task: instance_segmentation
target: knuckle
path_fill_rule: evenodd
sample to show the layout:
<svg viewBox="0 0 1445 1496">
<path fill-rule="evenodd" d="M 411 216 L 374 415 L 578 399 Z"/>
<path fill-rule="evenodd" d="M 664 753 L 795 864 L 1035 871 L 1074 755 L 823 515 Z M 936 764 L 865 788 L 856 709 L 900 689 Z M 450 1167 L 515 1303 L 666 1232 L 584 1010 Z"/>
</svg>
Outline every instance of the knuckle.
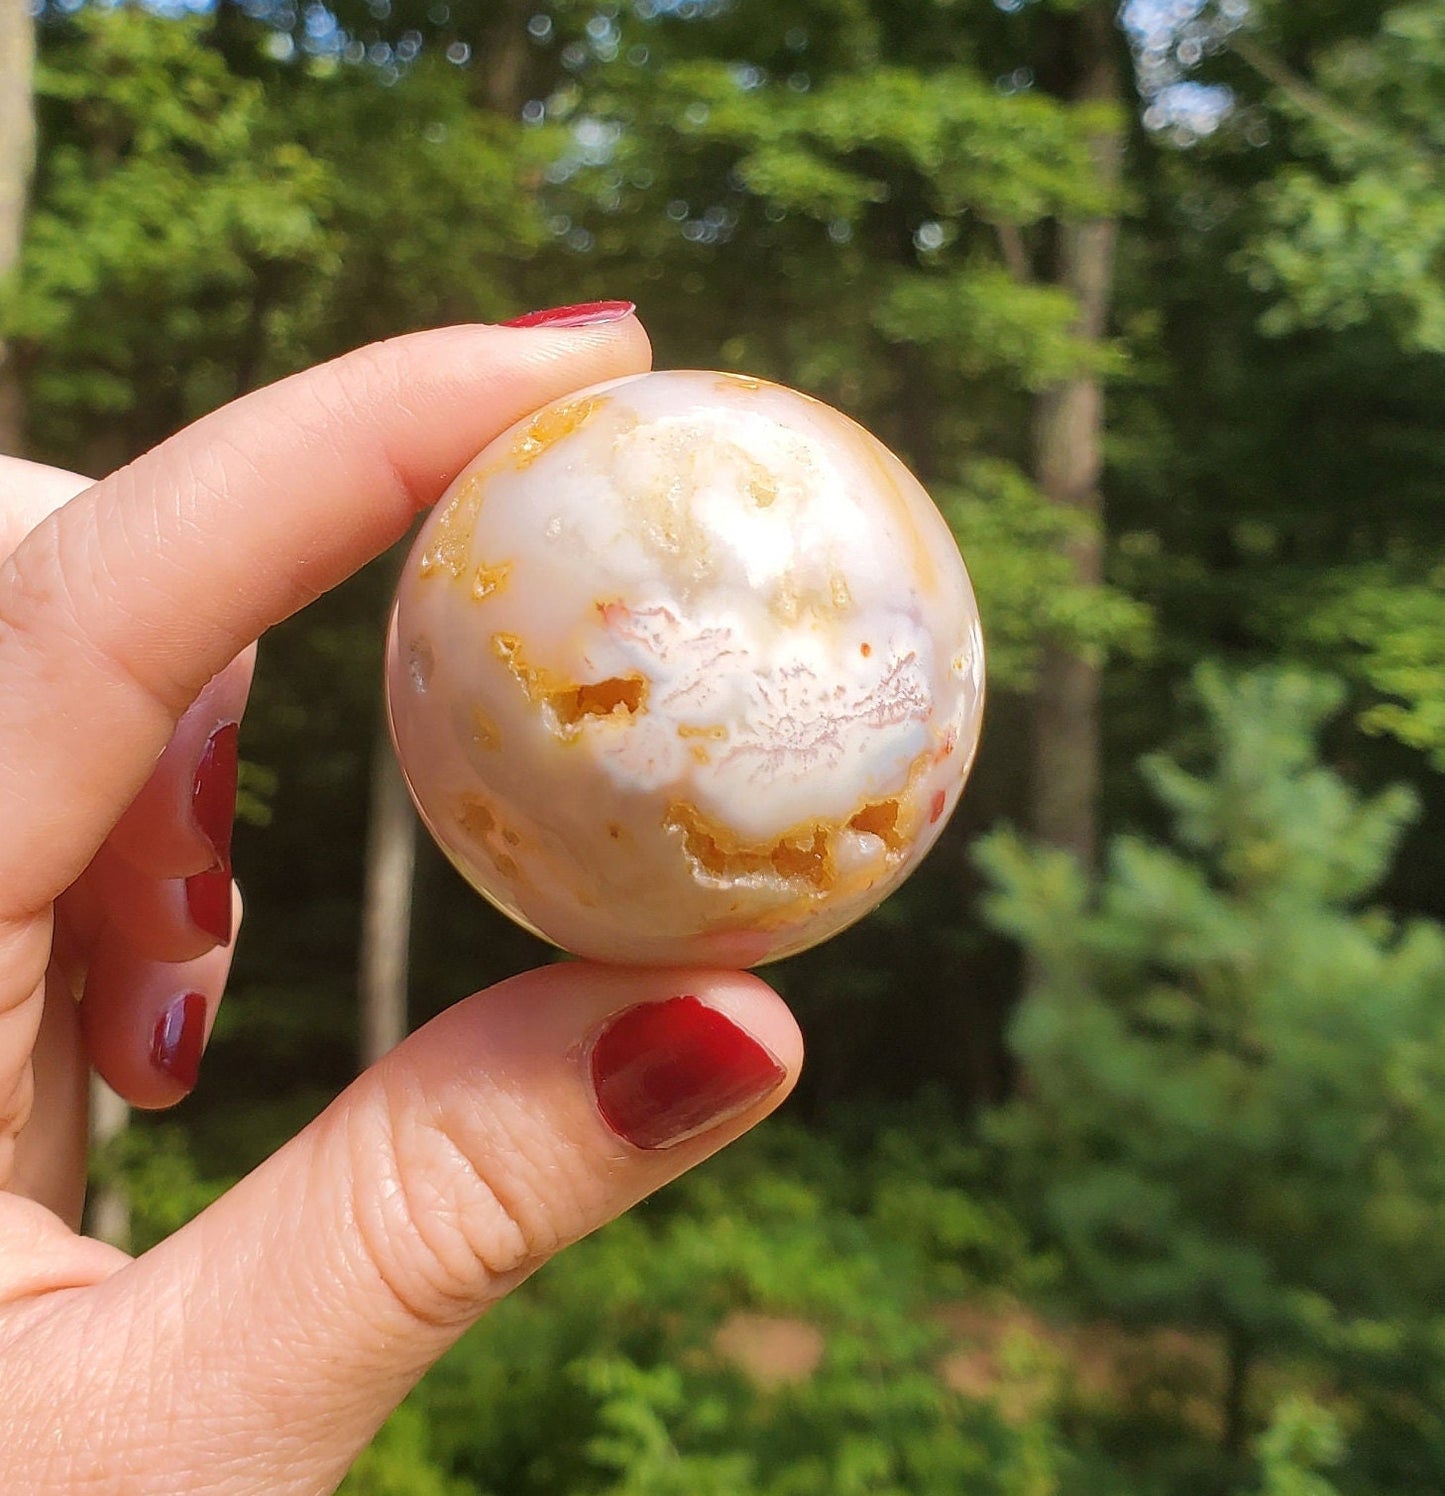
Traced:
<svg viewBox="0 0 1445 1496">
<path fill-rule="evenodd" d="M 408 1086 L 386 1085 L 379 1118 L 353 1124 L 349 1141 L 354 1197 L 351 1214 L 368 1268 L 407 1318 L 432 1326 L 455 1327 L 469 1321 L 559 1248 L 563 1240 L 557 1222 L 565 1212 L 535 1180 L 555 1186 L 555 1171 L 545 1163 L 529 1164 L 513 1138 L 499 1144 L 481 1119 L 442 1115 Z"/>
<path fill-rule="evenodd" d="M 49 675 L 61 655 L 92 677 L 120 682 L 173 717 L 184 704 L 184 692 L 170 690 L 143 667 L 149 630 L 125 579 L 136 575 L 132 557 L 154 551 L 153 535 L 137 529 L 149 519 L 136 504 L 116 500 L 102 532 L 96 511 L 100 489 L 94 502 L 66 506 L 38 524 L 0 565 L 0 647 L 15 651 L 29 664 L 20 667 Z M 123 490 L 129 474 L 124 470 L 111 481 Z"/>
</svg>

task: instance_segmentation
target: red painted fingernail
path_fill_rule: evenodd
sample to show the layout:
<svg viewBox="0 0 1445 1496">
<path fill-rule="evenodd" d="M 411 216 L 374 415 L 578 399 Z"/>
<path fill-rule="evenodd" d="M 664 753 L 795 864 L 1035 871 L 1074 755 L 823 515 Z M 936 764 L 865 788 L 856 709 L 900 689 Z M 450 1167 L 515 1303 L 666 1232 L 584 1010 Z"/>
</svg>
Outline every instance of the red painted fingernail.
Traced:
<svg viewBox="0 0 1445 1496">
<path fill-rule="evenodd" d="M 192 813 L 195 824 L 210 845 L 218 864 L 229 864 L 237 788 L 238 762 L 238 723 L 227 723 L 217 728 L 208 739 L 193 780 Z"/>
<path fill-rule="evenodd" d="M 229 858 L 219 866 L 185 879 L 185 894 L 189 917 L 196 927 L 221 945 L 229 944 L 232 933 L 232 876 Z"/>
<path fill-rule="evenodd" d="M 189 1092 L 196 1086 L 205 1036 L 206 998 L 200 993 L 188 992 L 173 999 L 158 1017 L 153 1031 L 150 1055 L 152 1063 L 169 1078 Z"/>
<path fill-rule="evenodd" d="M 636 309 L 634 303 L 624 300 L 604 300 L 533 311 L 500 324 L 507 327 L 520 328 L 540 327 L 569 328 L 596 325 L 621 320 L 633 314 Z"/>
<path fill-rule="evenodd" d="M 599 1112 L 613 1133 L 640 1148 L 654 1150 L 675 1146 L 752 1107 L 779 1087 L 787 1074 L 778 1060 L 763 1046 L 723 1014 L 691 995 L 634 1006 L 615 1016 L 596 1038 L 591 1055 L 591 1076 Z"/>
<path fill-rule="evenodd" d="M 186 901 L 191 920 L 203 932 L 222 945 L 230 942 L 232 930 L 231 849 L 237 786 L 239 727 L 235 722 L 219 726 L 208 739 L 192 782 L 192 814 L 194 823 L 211 848 L 217 861 L 212 868 L 185 880 Z"/>
</svg>

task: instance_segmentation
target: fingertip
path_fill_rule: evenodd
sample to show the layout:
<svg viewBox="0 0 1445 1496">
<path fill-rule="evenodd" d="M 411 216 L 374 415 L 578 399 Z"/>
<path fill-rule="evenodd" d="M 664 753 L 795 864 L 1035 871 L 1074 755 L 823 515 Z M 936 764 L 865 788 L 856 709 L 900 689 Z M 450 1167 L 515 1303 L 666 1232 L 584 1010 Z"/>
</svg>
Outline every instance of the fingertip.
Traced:
<svg viewBox="0 0 1445 1496">
<path fill-rule="evenodd" d="M 191 961 L 165 962 L 146 958 L 109 930 L 98 945 L 87 979 L 81 1006 L 81 1023 L 91 1064 L 113 1090 L 134 1107 L 148 1111 L 169 1108 L 184 1099 L 199 1083 L 202 1059 L 213 1028 L 235 946 L 218 947 Z M 241 910 L 239 894 L 233 892 L 234 919 L 239 922 Z"/>
<path fill-rule="evenodd" d="M 239 731 L 254 673 L 256 650 L 254 645 L 245 649 L 204 687 L 177 723 L 170 740 L 146 782 L 109 833 L 106 851 L 118 853 L 139 872 L 157 878 L 177 880 L 217 867 L 221 851 L 229 851 L 230 825 L 234 813 Z"/>
</svg>

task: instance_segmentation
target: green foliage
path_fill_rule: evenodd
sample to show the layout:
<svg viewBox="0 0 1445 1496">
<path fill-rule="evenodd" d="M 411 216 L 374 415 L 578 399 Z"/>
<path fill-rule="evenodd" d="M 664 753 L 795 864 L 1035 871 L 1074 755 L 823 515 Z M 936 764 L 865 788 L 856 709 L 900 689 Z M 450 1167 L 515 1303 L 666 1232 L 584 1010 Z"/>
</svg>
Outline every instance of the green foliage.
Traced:
<svg viewBox="0 0 1445 1496">
<path fill-rule="evenodd" d="M 430 1429 L 425 1413 L 413 1402 L 398 1408 L 353 1466 L 341 1488 L 342 1496 L 473 1496 L 476 1488 L 461 1480 L 448 1477 L 432 1459 Z"/>
<path fill-rule="evenodd" d="M 1085 586 L 1078 581 L 1067 543 L 1090 530 L 1089 518 L 1048 503 L 1021 470 L 1006 462 L 979 460 L 967 465 L 959 488 L 945 487 L 935 494 L 970 563 L 988 644 L 990 678 L 996 686 L 1016 687 L 1028 684 L 1042 638 L 1061 640 L 1085 658 L 1098 662 L 1116 652 L 1140 652 L 1148 642 L 1151 622 L 1147 611 L 1125 593 L 1107 586 Z"/>
<path fill-rule="evenodd" d="M 973 1197 L 978 1160 L 938 1119 L 919 1128 L 891 1128 L 863 1156 L 852 1158 L 786 1127 L 745 1143 L 673 1188 L 662 1206 L 636 1212 L 560 1258 L 494 1312 L 419 1389 L 385 1447 L 415 1447 L 418 1409 L 431 1431 L 426 1478 L 460 1481 L 467 1491 L 613 1496 L 943 1496 L 963 1490 L 1001 1496 L 1050 1496 L 1064 1490 L 1070 1459 L 1049 1413 L 1051 1363 L 1044 1348 L 1019 1340 L 1003 1358 L 995 1396 L 965 1397 L 942 1374 L 945 1331 L 927 1312 L 938 1296 L 981 1287 L 970 1265 L 986 1264 L 999 1280 L 1036 1281 L 1039 1271 L 1007 1216 Z M 1005 1416 L 1022 1390 L 1034 1399 L 1029 1419 Z M 379 1491 L 354 1477 L 347 1493 Z"/>
<path fill-rule="evenodd" d="M 1359 719 L 1366 732 L 1389 735 L 1428 755 L 1436 769 L 1445 769 L 1445 565 L 1421 581 L 1385 564 L 1366 564 L 1329 575 L 1305 596 L 1305 606 L 1294 609 L 1293 629 L 1304 642 L 1331 652 L 1341 666 L 1350 668 L 1377 698 L 1364 707 Z"/>
<path fill-rule="evenodd" d="M 141 1253 L 173 1233 L 218 1197 L 234 1180 L 203 1178 L 185 1133 L 178 1125 L 134 1123 L 114 1137 L 106 1149 L 95 1152 L 90 1161 L 90 1187 L 119 1188 L 130 1210 L 130 1249 Z"/>
<path fill-rule="evenodd" d="M 1120 1317 L 1218 1330 L 1247 1355 L 1301 1345 L 1328 1356 L 1349 1324 L 1425 1325 L 1432 1320 L 1445 1280 L 1439 1228 L 1445 1219 L 1445 1104 L 1435 1080 L 1445 1062 L 1445 931 L 1425 921 L 1402 925 L 1364 904 L 1386 871 L 1415 797 L 1397 788 L 1367 798 L 1316 760 L 1315 732 L 1343 697 L 1338 685 L 1293 672 L 1259 673 L 1235 682 L 1207 667 L 1195 676 L 1206 719 L 1207 772 L 1196 775 L 1171 758 L 1151 758 L 1145 769 L 1174 826 L 1174 847 L 1118 836 L 1096 895 L 1068 856 L 1029 848 L 1007 832 L 989 837 L 980 855 L 994 885 L 988 914 L 1027 948 L 1040 974 L 1013 1033 L 1030 1085 L 998 1121 L 1023 1193 L 1065 1252 L 1075 1286 L 1091 1302 Z"/>
<path fill-rule="evenodd" d="M 941 365 L 972 379 L 1000 373 L 1015 375 L 1025 389 L 1038 391 L 1083 372 L 1116 373 L 1124 366 L 1119 350 L 1080 337 L 1076 332 L 1077 310 L 1069 294 L 1057 286 L 1021 283 L 1007 270 L 986 265 L 933 275 L 901 273 L 886 290 L 876 315 L 879 328 L 889 339 L 935 347 Z"/>
<path fill-rule="evenodd" d="M 98 413 L 141 419 L 143 430 L 198 414 L 235 393 L 256 346 L 257 287 L 332 265 L 336 247 L 324 225 L 334 184 L 325 166 L 291 138 L 270 111 L 261 82 L 231 73 L 219 56 L 200 44 L 202 21 L 164 21 L 139 9 L 93 7 L 76 15 L 64 40 L 46 48 L 39 74 L 39 101 L 46 138 L 20 272 L 0 307 L 0 330 L 18 344 L 33 404 L 52 438 L 79 450 L 86 417 Z"/>
<path fill-rule="evenodd" d="M 1258 1442 L 1263 1477 L 1258 1496 L 1338 1496 L 1338 1490 L 1320 1471 L 1341 1464 L 1346 1447 L 1337 1421 L 1328 1411 L 1307 1397 L 1292 1395 L 1284 1398 L 1274 1411 L 1270 1424 Z"/>
<path fill-rule="evenodd" d="M 1279 104 L 1299 143 L 1303 160 L 1286 165 L 1259 189 L 1265 226 L 1243 258 L 1253 285 L 1275 297 L 1263 324 L 1275 334 L 1315 325 L 1340 330 L 1384 315 L 1408 344 L 1436 352 L 1445 351 L 1445 213 L 1441 192 L 1445 142 L 1445 9 L 1435 0 L 1424 0 L 1385 11 L 1376 36 L 1339 42 L 1316 56 L 1311 82 L 1283 76 Z"/>
<path fill-rule="evenodd" d="M 676 9 L 535 0 L 513 98 L 499 88 L 507 6 L 339 0 L 359 42 L 397 42 L 415 27 L 423 51 L 396 65 L 306 53 L 301 11 L 293 60 L 266 27 L 226 4 L 205 19 L 174 21 L 138 7 L 52 8 L 43 26 L 42 149 L 23 273 L 0 296 L 29 393 L 35 452 L 85 469 L 131 456 L 179 423 L 243 389 L 348 346 L 430 323 L 591 296 L 636 295 L 663 363 L 748 367 L 840 402 L 899 450 L 941 499 L 979 589 L 994 687 L 1025 689 L 1048 637 L 1110 669 L 1105 822 L 1147 824 L 1132 787 L 1143 778 L 1176 835 L 1117 842 L 1101 890 L 1064 860 L 990 842 L 997 913 L 1047 978 L 1017 1024 L 1024 1096 L 1005 1115 L 1006 1154 L 1027 1230 L 946 1109 L 904 1125 L 844 1124 L 826 1103 L 857 1094 L 905 1097 L 927 1080 L 978 1104 L 1008 1089 L 1003 1021 L 1015 970 L 974 916 L 965 838 L 1023 804 L 1024 723 L 1016 698 L 992 712 L 978 784 L 925 873 L 875 919 L 775 976 L 805 1020 L 811 1050 L 797 1107 L 826 1138 L 777 1127 L 538 1275 L 420 1389 L 351 1474 L 352 1496 L 809 1495 L 811 1492 L 1195 1496 L 1218 1475 L 1230 1491 L 1350 1496 L 1445 1489 L 1437 929 L 1374 909 L 1406 815 L 1407 797 L 1361 795 L 1312 758 L 1311 735 L 1338 697 L 1289 675 L 1239 691 L 1205 677 L 1215 768 L 1133 763 L 1176 731 L 1172 689 L 1200 657 L 1289 655 L 1340 670 L 1357 686 L 1346 726 L 1331 733 L 1352 779 L 1415 772 L 1424 821 L 1405 880 L 1417 904 L 1440 910 L 1442 766 L 1439 480 L 1444 6 L 1259 0 L 1250 10 L 1273 82 L 1223 48 L 1202 63 L 1234 86 L 1239 106 L 1217 135 L 1188 153 L 1132 131 L 1123 192 L 1103 192 L 1088 138 L 1115 119 L 1059 102 L 1073 13 L 1097 0 L 738 0 Z M 158 1240 L 315 1111 L 353 1072 L 353 952 L 385 564 L 269 637 L 247 724 L 238 862 L 249 900 L 231 999 L 180 1125 L 142 1123 L 96 1166 L 127 1185 L 139 1245 Z M 1072 1356 L 1037 1321 L 1012 1332 L 966 1396 L 939 1374 L 949 1349 L 937 1310 L 964 1303 L 985 1317 L 1023 1301 L 1185 1326 L 1208 1358 L 1217 1332 L 1239 1333 L 1245 1358 L 1304 1358 L 1271 1379 L 1258 1467 L 1225 1470 L 1203 1445 L 1218 1429 L 1158 1413 L 1160 1387 L 1119 1381 L 1089 1398 L 1070 1390 Z M 1108 379 L 1108 586 L 1081 586 L 1068 548 L 1083 537 L 1026 477 L 1034 395 L 1077 372 Z M 415 1017 L 541 957 L 424 854 L 414 943 Z M 1055 224 L 1123 209 L 1117 325 L 1097 341 L 1049 279 Z M 801 1329 L 819 1359 L 795 1380 L 760 1380 L 732 1354 L 739 1317 Z M 1323 1407 L 1274 1394 L 1274 1378 L 1329 1394 Z M 469 66 L 443 59 L 453 41 L 472 50 Z"/>
</svg>

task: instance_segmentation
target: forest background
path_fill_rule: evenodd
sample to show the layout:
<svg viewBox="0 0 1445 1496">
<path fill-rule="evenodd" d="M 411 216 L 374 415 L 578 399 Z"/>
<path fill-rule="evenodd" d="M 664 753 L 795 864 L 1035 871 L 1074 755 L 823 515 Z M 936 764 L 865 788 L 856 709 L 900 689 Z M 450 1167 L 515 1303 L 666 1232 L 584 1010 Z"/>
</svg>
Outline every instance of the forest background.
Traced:
<svg viewBox="0 0 1445 1496">
<path fill-rule="evenodd" d="M 975 576 L 990 647 L 990 714 L 972 790 L 922 874 L 862 926 L 770 972 L 802 1019 L 811 1059 L 796 1099 L 758 1135 L 552 1265 L 465 1341 L 387 1426 L 348 1480 L 351 1496 L 1174 1496 L 1377 1496 L 1445 1491 L 1445 6 L 1437 0 L 519 0 L 171 0 L 145 5 L 0 0 L 0 447 L 100 474 L 243 390 L 378 336 L 598 296 L 636 299 L 663 366 L 736 368 L 800 386 L 850 411 L 905 456 L 946 510 Z M 402 1026 L 549 954 L 480 905 L 413 830 L 377 723 L 389 557 L 267 638 L 246 727 L 237 857 L 248 925 L 199 1091 L 171 1116 L 110 1120 L 95 1162 L 99 1228 L 139 1249 L 178 1224 L 316 1111 Z"/>
</svg>

